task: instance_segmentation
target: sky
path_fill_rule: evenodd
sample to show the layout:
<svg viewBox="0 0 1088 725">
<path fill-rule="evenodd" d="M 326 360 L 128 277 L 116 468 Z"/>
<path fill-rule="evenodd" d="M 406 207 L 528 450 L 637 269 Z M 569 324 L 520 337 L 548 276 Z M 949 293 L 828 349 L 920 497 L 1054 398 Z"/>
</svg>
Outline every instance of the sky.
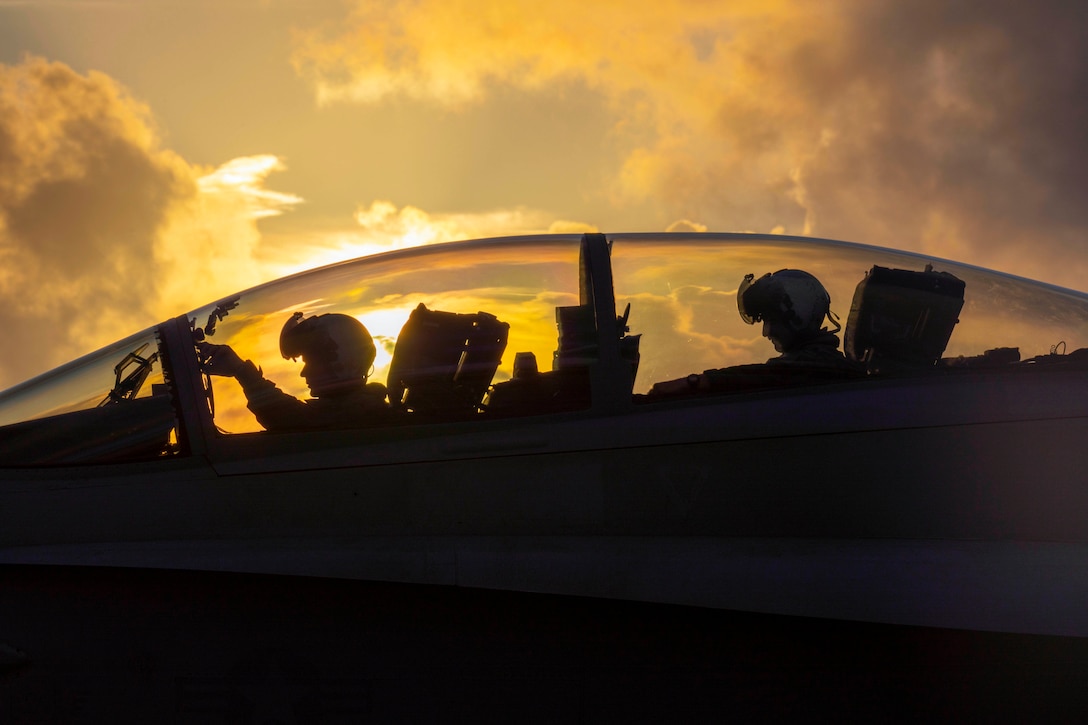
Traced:
<svg viewBox="0 0 1088 725">
<path fill-rule="evenodd" d="M 670 2 L 471 0 L 0 0 L 0 323 L 8 334 L 0 366 L 0 389 L 213 299 L 289 272 L 386 249 L 458 239 L 553 231 L 746 231 L 812 235 L 921 252 L 1083 290 L 1088 289 L 1088 53 L 1088 6 L 1081 2 L 982 0 L 674 0 Z"/>
</svg>

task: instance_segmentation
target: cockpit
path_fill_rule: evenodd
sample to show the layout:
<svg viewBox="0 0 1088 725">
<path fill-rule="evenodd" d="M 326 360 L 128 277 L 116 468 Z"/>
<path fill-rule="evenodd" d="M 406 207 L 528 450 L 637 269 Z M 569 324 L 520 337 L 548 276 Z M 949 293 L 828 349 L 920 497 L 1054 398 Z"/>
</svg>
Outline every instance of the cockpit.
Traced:
<svg viewBox="0 0 1088 725">
<path fill-rule="evenodd" d="M 21 468 L 166 460 L 187 456 L 224 440 L 284 439 L 297 431 L 264 429 L 237 381 L 208 375 L 196 350 L 200 342 L 228 345 L 286 394 L 305 401 L 310 395 L 297 361 L 282 356 L 278 339 L 287 319 L 336 313 L 358 319 L 372 336 L 376 351 L 366 379 L 384 385 L 391 414 L 336 439 L 356 446 L 377 437 L 411 436 L 424 427 L 537 425 L 555 419 L 621 416 L 711 398 L 724 406 L 737 396 L 779 395 L 813 386 L 862 386 L 889 379 L 992 374 L 1031 376 L 1069 369 L 1088 371 L 1088 295 L 952 262 L 841 242 L 752 234 L 586 234 L 480 240 L 398 251 L 325 267 L 261 285 L 145 330 L 0 394 L 0 467 Z M 831 310 L 845 321 L 840 351 L 851 364 L 839 367 L 767 365 L 776 350 L 738 314 L 738 293 L 746 277 L 785 268 L 802 269 L 818 278 L 829 294 Z"/>
</svg>

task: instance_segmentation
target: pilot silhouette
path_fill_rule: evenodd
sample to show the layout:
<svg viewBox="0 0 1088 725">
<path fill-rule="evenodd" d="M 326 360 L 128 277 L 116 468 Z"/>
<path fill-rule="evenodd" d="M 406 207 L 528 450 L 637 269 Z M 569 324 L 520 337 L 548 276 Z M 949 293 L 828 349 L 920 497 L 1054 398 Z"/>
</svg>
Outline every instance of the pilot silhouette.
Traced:
<svg viewBox="0 0 1088 725">
<path fill-rule="evenodd" d="M 770 340 L 780 355 L 763 363 L 739 365 L 706 371 L 683 378 L 655 383 L 650 390 L 651 394 L 687 394 L 698 391 L 756 389 L 785 384 L 795 384 L 815 379 L 831 379 L 864 374 L 864 366 L 847 359 L 838 348 L 839 340 L 836 334 L 841 327 L 836 316 L 830 310 L 830 296 L 817 278 L 803 270 L 783 269 L 756 279 L 752 273 L 745 276 L 737 292 L 738 310 L 743 321 L 749 324 L 763 323 L 762 334 Z M 833 325 L 833 330 L 823 326 L 825 318 Z"/>
<path fill-rule="evenodd" d="M 377 351 L 371 336 L 363 324 L 349 315 L 333 313 L 304 318 L 303 312 L 296 312 L 285 324 L 280 335 L 280 352 L 286 360 L 302 357 L 304 364 L 299 374 L 305 379 L 313 398 L 302 401 L 282 391 L 272 382 L 264 378 L 262 371 L 251 361 L 243 361 L 229 345 L 197 344 L 204 371 L 211 375 L 232 377 L 239 381 L 248 402 L 248 407 L 266 430 L 317 429 L 367 425 L 382 420 L 388 409 L 385 385 L 366 382 Z"/>
<path fill-rule="evenodd" d="M 767 360 L 768 364 L 801 362 L 834 364 L 847 362 L 839 348 L 839 339 L 836 334 L 841 329 L 837 318 L 830 310 L 830 296 L 817 278 L 807 272 L 791 269 L 782 269 L 772 274 L 768 273 L 757 280 L 753 274 L 746 275 L 738 290 L 737 301 L 741 318 L 748 324 L 763 323 L 762 335 L 770 340 L 781 356 Z M 831 330 L 822 326 L 825 318 L 834 326 Z"/>
</svg>

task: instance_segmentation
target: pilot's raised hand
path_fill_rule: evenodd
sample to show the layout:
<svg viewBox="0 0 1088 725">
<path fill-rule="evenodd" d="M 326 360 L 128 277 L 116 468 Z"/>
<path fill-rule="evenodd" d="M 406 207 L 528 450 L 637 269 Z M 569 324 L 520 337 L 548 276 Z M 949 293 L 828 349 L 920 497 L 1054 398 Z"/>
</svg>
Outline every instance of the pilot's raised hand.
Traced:
<svg viewBox="0 0 1088 725">
<path fill-rule="evenodd" d="M 246 364 L 229 345 L 219 345 L 201 341 L 197 346 L 203 370 L 206 374 L 229 377 L 237 377 L 246 369 Z"/>
</svg>

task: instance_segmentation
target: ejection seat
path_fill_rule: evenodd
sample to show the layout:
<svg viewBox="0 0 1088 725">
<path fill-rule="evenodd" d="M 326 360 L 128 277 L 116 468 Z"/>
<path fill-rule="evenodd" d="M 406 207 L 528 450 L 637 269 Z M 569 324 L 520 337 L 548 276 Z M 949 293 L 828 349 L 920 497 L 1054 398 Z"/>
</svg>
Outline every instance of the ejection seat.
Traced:
<svg viewBox="0 0 1088 725">
<path fill-rule="evenodd" d="M 934 367 L 946 348 L 964 303 L 965 282 L 950 273 L 934 271 L 928 263 L 923 272 L 873 266 L 856 288 L 844 334 L 844 350 L 847 357 L 865 365 L 870 373 L 907 371 Z"/>
<path fill-rule="evenodd" d="M 391 363 L 387 384 L 390 402 L 393 408 L 436 419 L 457 418 L 477 413 L 499 365 L 508 340 L 509 324 L 498 320 L 494 315 L 484 312 L 465 314 L 431 310 L 421 303 L 411 314 L 399 334 Z"/>
</svg>

